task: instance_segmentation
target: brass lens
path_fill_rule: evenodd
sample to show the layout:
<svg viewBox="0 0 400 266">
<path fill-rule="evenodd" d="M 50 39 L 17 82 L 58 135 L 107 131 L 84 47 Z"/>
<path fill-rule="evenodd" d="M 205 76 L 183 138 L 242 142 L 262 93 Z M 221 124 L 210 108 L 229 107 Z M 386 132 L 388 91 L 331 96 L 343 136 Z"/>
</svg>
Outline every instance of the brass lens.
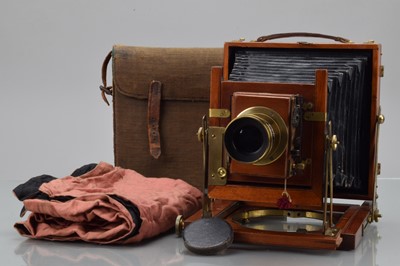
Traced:
<svg viewBox="0 0 400 266">
<path fill-rule="evenodd" d="M 287 146 L 288 138 L 288 130 L 284 121 L 280 115 L 275 111 L 266 107 L 257 106 L 255 107 L 251 107 L 243 111 L 233 120 L 227 125 L 225 132 L 224 141 L 226 149 L 231 158 L 240 162 L 258 165 L 264 165 L 269 164 L 277 160 L 283 153 Z"/>
</svg>

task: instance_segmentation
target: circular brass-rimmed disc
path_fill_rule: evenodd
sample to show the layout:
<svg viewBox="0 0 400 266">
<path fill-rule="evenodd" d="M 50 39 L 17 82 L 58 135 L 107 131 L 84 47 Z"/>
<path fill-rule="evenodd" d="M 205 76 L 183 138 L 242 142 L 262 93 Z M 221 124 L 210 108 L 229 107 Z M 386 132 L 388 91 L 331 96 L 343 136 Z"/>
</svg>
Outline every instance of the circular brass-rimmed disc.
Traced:
<svg viewBox="0 0 400 266">
<path fill-rule="evenodd" d="M 265 209 L 253 209 L 249 210 L 237 211 L 232 217 L 232 221 L 242 226 L 258 230 L 267 231 L 272 231 L 293 232 L 293 230 L 297 232 L 323 232 L 323 224 L 324 216 L 322 212 L 313 211 L 295 210 L 266 209 Z M 294 218 L 291 220 L 285 220 L 289 218 Z M 299 217 L 301 221 L 297 221 Z"/>
</svg>

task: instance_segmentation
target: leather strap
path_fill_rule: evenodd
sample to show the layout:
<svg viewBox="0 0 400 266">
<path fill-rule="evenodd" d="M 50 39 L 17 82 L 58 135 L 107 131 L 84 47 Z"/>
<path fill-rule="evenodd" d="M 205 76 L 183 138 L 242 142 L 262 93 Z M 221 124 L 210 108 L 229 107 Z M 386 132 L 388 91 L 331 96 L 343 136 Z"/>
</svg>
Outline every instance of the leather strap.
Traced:
<svg viewBox="0 0 400 266">
<path fill-rule="evenodd" d="M 110 51 L 105 58 L 103 62 L 101 72 L 102 70 L 102 85 L 100 85 L 101 94 L 104 101 L 107 105 L 110 105 L 107 99 L 106 94 L 108 95 L 112 95 L 112 86 L 107 86 L 107 67 L 112 57 L 112 51 Z"/>
<path fill-rule="evenodd" d="M 148 125 L 148 139 L 149 143 L 150 153 L 153 158 L 157 159 L 161 156 L 160 134 L 159 130 L 160 112 L 161 97 L 162 87 L 162 83 L 159 81 L 152 81 L 150 84 L 148 100 L 148 111 L 147 115 Z"/>
<path fill-rule="evenodd" d="M 263 36 L 259 37 L 256 42 L 264 42 L 268 40 L 278 39 L 280 38 L 299 37 L 307 37 L 320 38 L 331 39 L 338 42 L 344 43 L 348 43 L 352 42 L 348 39 L 341 37 L 316 33 L 300 32 L 291 32 L 287 33 L 281 33 Z"/>
</svg>

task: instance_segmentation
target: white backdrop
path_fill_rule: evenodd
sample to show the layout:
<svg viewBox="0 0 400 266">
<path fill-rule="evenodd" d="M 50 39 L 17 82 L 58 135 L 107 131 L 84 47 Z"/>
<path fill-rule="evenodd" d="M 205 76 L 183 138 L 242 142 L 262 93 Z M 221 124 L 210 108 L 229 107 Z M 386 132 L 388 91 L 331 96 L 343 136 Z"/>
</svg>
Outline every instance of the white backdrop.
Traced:
<svg viewBox="0 0 400 266">
<path fill-rule="evenodd" d="M 399 149 L 400 128 L 396 114 L 400 94 L 398 85 L 400 56 L 398 45 L 400 41 L 399 24 L 400 1 L 396 0 L 303 0 L 256 1 L 222 0 L 218 1 L 168 0 L 129 1 L 125 0 L 82 0 L 78 1 L 64 0 L 0 0 L 0 121 L 0 179 L 25 179 L 43 173 L 64 176 L 85 163 L 104 161 L 113 163 L 112 110 L 102 102 L 98 88 L 100 84 L 100 69 L 103 58 L 114 44 L 178 47 L 221 47 L 224 42 L 244 37 L 251 40 L 263 35 L 281 32 L 302 31 L 316 32 L 344 36 L 358 43 L 373 39 L 383 44 L 383 63 L 385 67 L 385 76 L 382 80 L 381 103 L 387 121 L 382 127 L 379 154 L 379 159 L 382 163 L 382 177 L 399 177 L 396 160 Z"/>
</svg>

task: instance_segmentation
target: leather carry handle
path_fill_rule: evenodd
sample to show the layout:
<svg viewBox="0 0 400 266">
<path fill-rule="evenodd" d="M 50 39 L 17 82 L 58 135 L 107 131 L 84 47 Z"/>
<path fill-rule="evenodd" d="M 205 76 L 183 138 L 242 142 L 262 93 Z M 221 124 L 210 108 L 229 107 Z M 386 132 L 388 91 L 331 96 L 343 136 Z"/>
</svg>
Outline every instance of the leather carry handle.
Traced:
<svg viewBox="0 0 400 266">
<path fill-rule="evenodd" d="M 110 59 L 111 61 L 112 55 L 112 51 L 110 51 L 105 58 L 103 62 L 101 71 L 102 79 L 102 85 L 99 86 L 99 87 L 101 91 L 101 95 L 104 101 L 108 106 L 110 105 L 107 99 L 106 94 L 108 95 L 112 95 L 112 86 L 107 86 L 107 69 Z"/>
<path fill-rule="evenodd" d="M 159 158 L 161 154 L 160 133 L 160 110 L 162 87 L 162 83 L 159 81 L 153 80 L 150 84 L 149 90 L 148 103 L 147 123 L 148 139 L 150 155 L 155 159 Z M 102 85 L 100 85 L 101 94 L 104 101 L 107 105 L 110 105 L 106 95 L 113 95 L 113 86 L 107 86 L 107 71 L 108 65 L 112 57 L 112 50 L 106 56 L 103 62 L 101 71 L 102 81 Z"/>
<path fill-rule="evenodd" d="M 321 38 L 330 39 L 338 42 L 345 43 L 352 43 L 349 39 L 337 36 L 316 33 L 302 32 L 291 32 L 287 33 L 281 33 L 268 35 L 259 37 L 256 42 L 264 42 L 270 40 L 282 38 L 299 37 L 306 37 Z"/>
</svg>

